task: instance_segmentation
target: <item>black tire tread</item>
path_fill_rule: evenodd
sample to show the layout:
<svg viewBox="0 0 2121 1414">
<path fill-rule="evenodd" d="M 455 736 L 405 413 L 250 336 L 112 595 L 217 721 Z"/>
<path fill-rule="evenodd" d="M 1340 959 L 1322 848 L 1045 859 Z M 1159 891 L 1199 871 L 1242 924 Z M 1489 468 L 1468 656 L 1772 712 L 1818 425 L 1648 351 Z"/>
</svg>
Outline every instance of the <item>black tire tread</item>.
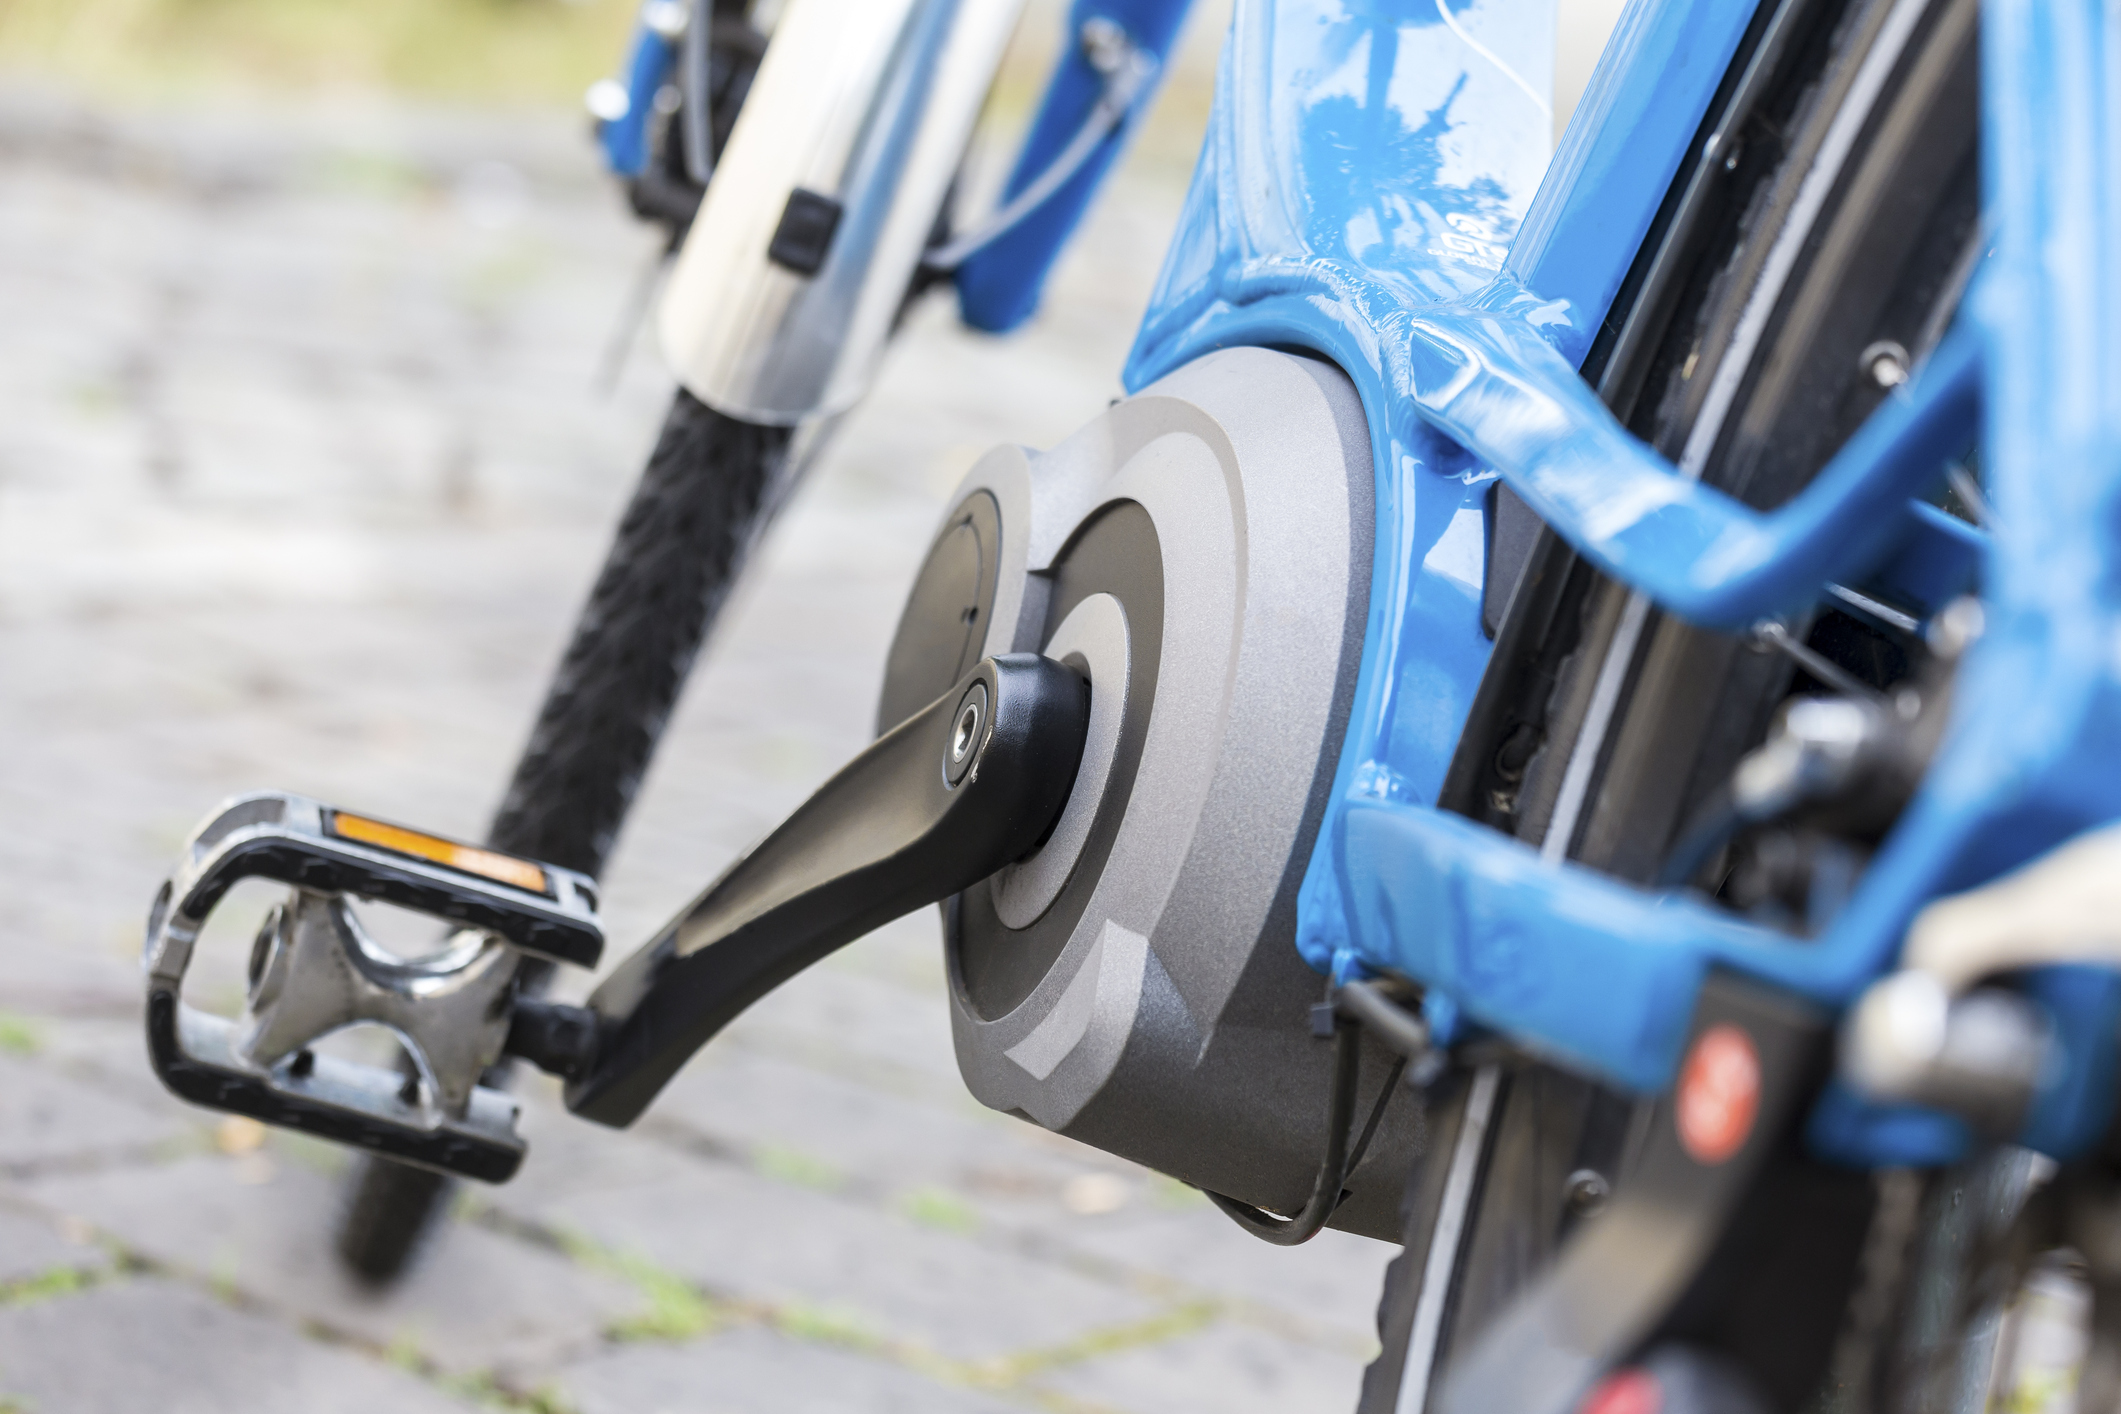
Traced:
<svg viewBox="0 0 2121 1414">
<path fill-rule="evenodd" d="M 486 841 L 494 848 L 598 876 L 605 866 L 692 665 L 769 514 L 787 462 L 790 430 L 747 423 L 719 413 L 680 388 L 548 689 Z M 415 1261 L 454 1191 L 454 1181 L 439 1173 L 364 1155 L 352 1176 L 334 1245 L 348 1269 L 369 1284 L 389 1284 Z M 542 991 L 551 967 L 529 959 L 518 972 L 519 989 Z M 506 1061 L 486 1077 L 488 1084 L 506 1083 Z"/>
</svg>

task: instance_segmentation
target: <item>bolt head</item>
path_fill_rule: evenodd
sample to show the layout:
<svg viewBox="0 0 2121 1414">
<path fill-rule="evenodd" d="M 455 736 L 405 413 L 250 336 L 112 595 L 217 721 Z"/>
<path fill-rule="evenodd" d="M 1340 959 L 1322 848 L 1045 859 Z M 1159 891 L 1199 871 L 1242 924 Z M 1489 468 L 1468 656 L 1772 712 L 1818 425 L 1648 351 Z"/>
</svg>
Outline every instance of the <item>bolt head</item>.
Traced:
<svg viewBox="0 0 2121 1414">
<path fill-rule="evenodd" d="M 1596 1170 L 1585 1168 L 1571 1172 L 1564 1182 L 1564 1201 L 1569 1210 L 1579 1216 L 1588 1216 L 1602 1209 L 1611 1194 L 1610 1182 Z"/>
<path fill-rule="evenodd" d="M 964 780 L 976 761 L 988 732 L 989 702 L 988 688 L 984 681 L 976 681 L 962 695 L 952 716 L 950 728 L 944 744 L 943 766 L 946 781 L 952 788 Z"/>
</svg>

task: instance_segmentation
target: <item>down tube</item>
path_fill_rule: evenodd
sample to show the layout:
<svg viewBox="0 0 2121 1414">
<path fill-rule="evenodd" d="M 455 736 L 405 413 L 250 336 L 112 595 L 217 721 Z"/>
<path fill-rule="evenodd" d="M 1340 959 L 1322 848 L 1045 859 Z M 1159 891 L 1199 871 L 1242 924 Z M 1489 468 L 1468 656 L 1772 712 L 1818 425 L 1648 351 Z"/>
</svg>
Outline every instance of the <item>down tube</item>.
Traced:
<svg viewBox="0 0 2121 1414">
<path fill-rule="evenodd" d="M 1751 19 L 1752 6 L 1637 0 L 1625 10 L 1558 151 L 1549 159 L 1553 0 L 1484 0 L 1384 7 L 1355 0 L 1239 0 L 1206 143 L 1175 238 L 1126 372 L 1135 388 L 1210 350 L 1239 343 L 1305 347 L 1337 362 L 1356 382 L 1371 421 L 1379 519 L 1364 659 L 1331 807 L 1299 899 L 1299 948 L 1320 969 L 1393 956 L 1391 938 L 1355 938 L 1336 881 L 1351 807 L 1382 805 L 1433 807 L 1490 648 L 1478 620 L 1487 539 L 1484 506 L 1496 473 L 1429 428 L 1415 410 L 1414 322 L 1426 312 L 1462 305 L 1489 289 L 1518 285 L 1512 308 L 1572 363 L 1586 355 Z"/>
</svg>

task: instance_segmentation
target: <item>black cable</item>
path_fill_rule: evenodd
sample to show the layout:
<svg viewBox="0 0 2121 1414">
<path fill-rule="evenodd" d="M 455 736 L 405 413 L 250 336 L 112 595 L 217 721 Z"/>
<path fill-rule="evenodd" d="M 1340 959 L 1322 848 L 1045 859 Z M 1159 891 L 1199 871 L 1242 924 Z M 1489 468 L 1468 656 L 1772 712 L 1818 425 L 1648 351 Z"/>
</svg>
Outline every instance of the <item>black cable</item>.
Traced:
<svg viewBox="0 0 2121 1414">
<path fill-rule="evenodd" d="M 1326 1146 L 1310 1196 L 1300 1210 L 1287 1216 L 1205 1189 L 1208 1199 L 1247 1232 L 1273 1244 L 1291 1246 L 1301 1244 L 1317 1234 L 1347 1196 L 1344 1183 L 1366 1154 L 1408 1059 L 1399 1054 L 1378 1093 L 1370 1114 L 1351 1150 L 1348 1139 L 1359 1087 L 1361 1025 L 1355 1015 L 1339 1013 L 1338 999 L 1360 983 L 1350 983 L 1336 997 L 1333 1068 L 1327 1119 Z M 1391 1006 L 1380 996 L 1374 997 L 1379 1006 Z"/>
<path fill-rule="evenodd" d="M 1380 1124 L 1389 1100 L 1408 1064 L 1408 1057 L 1398 1056 L 1389 1070 L 1381 1090 L 1361 1133 L 1347 1158 L 1347 1173 L 1351 1174 L 1360 1164 Z"/>
<path fill-rule="evenodd" d="M 1392 1001 L 1373 983 L 1350 979 L 1335 993 L 1334 1004 L 1337 1014 L 1351 1017 L 1369 1029 L 1379 1041 L 1406 1059 L 1414 1059 L 1429 1053 L 1431 1040 L 1427 1026 L 1420 1017 Z"/>
</svg>

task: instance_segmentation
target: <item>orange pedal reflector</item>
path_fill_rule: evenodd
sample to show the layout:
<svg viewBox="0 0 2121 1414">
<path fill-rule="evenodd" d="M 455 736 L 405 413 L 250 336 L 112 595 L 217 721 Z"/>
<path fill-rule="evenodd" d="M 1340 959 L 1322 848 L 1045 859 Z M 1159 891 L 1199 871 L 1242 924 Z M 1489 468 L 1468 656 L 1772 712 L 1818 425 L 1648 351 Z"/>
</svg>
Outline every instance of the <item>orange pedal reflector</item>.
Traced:
<svg viewBox="0 0 2121 1414">
<path fill-rule="evenodd" d="M 530 891 L 549 895 L 552 891 L 545 871 L 536 864 L 510 856 L 340 811 L 331 811 L 328 829 L 341 837 L 400 853 Z"/>
</svg>

